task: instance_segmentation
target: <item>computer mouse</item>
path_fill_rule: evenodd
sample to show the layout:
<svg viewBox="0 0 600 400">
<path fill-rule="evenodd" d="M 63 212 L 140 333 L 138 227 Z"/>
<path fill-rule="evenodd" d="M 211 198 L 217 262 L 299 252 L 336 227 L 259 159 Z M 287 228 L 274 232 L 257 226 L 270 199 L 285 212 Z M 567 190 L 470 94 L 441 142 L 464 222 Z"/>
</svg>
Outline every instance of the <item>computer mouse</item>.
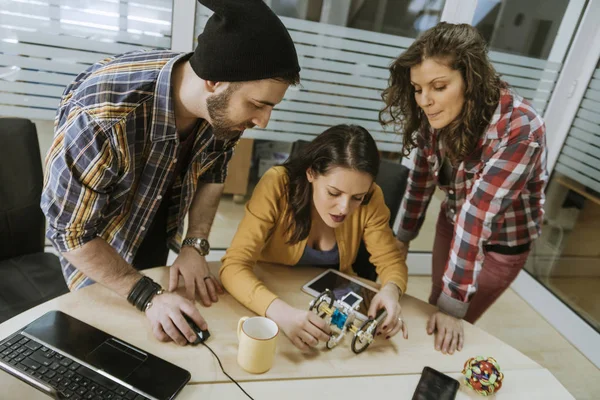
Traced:
<svg viewBox="0 0 600 400">
<path fill-rule="evenodd" d="M 185 318 L 189 325 L 196 334 L 197 335 L 197 339 L 193 342 L 191 342 L 192 345 L 196 345 L 205 341 L 210 337 L 210 333 L 208 330 L 204 330 L 200 329 L 197 325 L 191 318 L 184 314 L 184 318 Z"/>
</svg>

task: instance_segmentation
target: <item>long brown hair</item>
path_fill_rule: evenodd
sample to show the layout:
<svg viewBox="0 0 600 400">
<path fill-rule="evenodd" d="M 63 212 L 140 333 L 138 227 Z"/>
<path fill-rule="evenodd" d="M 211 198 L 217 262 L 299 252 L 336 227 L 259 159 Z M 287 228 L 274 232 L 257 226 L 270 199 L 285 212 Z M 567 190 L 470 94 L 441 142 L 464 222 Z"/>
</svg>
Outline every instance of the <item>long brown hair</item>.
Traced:
<svg viewBox="0 0 600 400">
<path fill-rule="evenodd" d="M 355 125 L 336 125 L 326 130 L 295 154 L 290 157 L 283 165 L 286 169 L 289 180 L 289 189 L 286 195 L 288 206 L 284 217 L 288 224 L 286 230 L 289 239 L 287 243 L 294 244 L 308 237 L 311 227 L 312 185 L 307 178 L 307 170 L 310 169 L 318 175 L 326 175 L 332 168 L 341 167 L 367 173 L 375 179 L 379 171 L 380 157 L 376 144 L 373 138 L 365 128 Z M 367 203 L 370 197 L 368 194 L 363 200 L 363 204 Z"/>
<path fill-rule="evenodd" d="M 390 67 L 389 87 L 383 91 L 382 97 L 386 105 L 379 115 L 380 122 L 384 125 L 393 124 L 394 129 L 403 133 L 403 144 L 404 156 L 408 155 L 413 148 L 417 147 L 417 135 L 429 129 L 429 123 L 415 100 L 415 93 L 410 78 L 410 68 L 420 64 L 427 58 L 434 58 L 438 61 L 446 63 L 450 68 L 460 71 L 465 84 L 465 102 L 459 116 L 447 126 L 441 129 L 446 152 L 450 160 L 454 163 L 464 160 L 475 148 L 479 139 L 488 125 L 498 104 L 501 89 L 504 85 L 488 58 L 486 44 L 483 38 L 475 28 L 467 24 L 453 24 L 442 22 L 427 31 L 412 43 L 410 47 L 395 60 Z"/>
</svg>

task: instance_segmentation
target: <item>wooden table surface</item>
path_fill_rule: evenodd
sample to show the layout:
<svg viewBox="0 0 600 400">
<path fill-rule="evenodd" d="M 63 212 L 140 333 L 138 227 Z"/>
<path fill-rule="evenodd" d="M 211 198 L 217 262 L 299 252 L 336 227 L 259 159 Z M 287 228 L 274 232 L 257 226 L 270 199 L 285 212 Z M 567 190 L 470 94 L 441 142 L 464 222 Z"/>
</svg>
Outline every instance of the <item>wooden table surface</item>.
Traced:
<svg viewBox="0 0 600 400">
<path fill-rule="evenodd" d="M 219 356 L 226 371 L 260 398 L 276 398 L 267 394 L 287 391 L 286 398 L 300 398 L 332 392 L 341 394 L 374 393 L 369 388 L 378 387 L 397 390 L 409 396 L 414 391 L 424 365 L 459 378 L 465 361 L 471 356 L 495 356 L 506 376 L 500 398 L 534 398 L 545 393 L 545 398 L 572 398 L 564 388 L 547 370 L 515 349 L 475 326 L 465 323 L 465 345 L 462 351 L 451 355 L 444 355 L 433 349 L 433 337 L 426 334 L 425 327 L 428 317 L 435 308 L 406 294 L 401 301 L 403 316 L 409 328 L 409 339 L 405 340 L 399 335 L 389 340 L 377 340 L 363 353 L 356 355 L 349 349 L 350 336 L 332 350 L 327 350 L 323 344 L 309 353 L 301 353 L 282 333 L 278 340 L 278 346 L 273 368 L 265 374 L 255 375 L 245 372 L 236 364 L 237 342 L 236 327 L 240 317 L 254 315 L 227 294 L 210 307 L 197 306 L 209 325 L 211 336 L 207 343 Z M 127 342 L 190 371 L 192 380 L 178 398 L 244 398 L 239 390 L 221 371 L 215 358 L 202 346 L 179 346 L 173 343 L 162 343 L 154 338 L 145 316 L 115 294 L 100 285 L 93 285 L 84 289 L 59 297 L 14 317 L 0 325 L 0 338 L 4 338 L 50 310 L 60 310 Z M 299 308 L 307 308 L 312 297 L 302 292 L 300 287 L 320 273 L 321 269 L 261 265 L 256 267 L 257 275 L 285 301 Z M 14 387 L 15 391 L 5 393 L 24 393 L 14 398 L 33 398 L 21 391 L 31 392 L 33 397 L 37 391 L 0 371 L 0 387 Z M 145 272 L 164 287 L 168 286 L 168 268 L 156 268 Z M 477 398 L 476 394 L 462 387 L 459 398 Z M 216 274 L 220 263 L 214 262 L 209 265 Z"/>
</svg>

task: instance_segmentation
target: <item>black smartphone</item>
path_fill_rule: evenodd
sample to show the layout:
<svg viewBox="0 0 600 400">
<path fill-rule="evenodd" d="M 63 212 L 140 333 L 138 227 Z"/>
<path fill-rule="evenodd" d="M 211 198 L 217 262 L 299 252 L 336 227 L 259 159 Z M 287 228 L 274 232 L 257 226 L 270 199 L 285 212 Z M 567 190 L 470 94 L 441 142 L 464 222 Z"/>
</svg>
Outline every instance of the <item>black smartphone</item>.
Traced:
<svg viewBox="0 0 600 400">
<path fill-rule="evenodd" d="M 432 368 L 426 366 L 423 370 L 420 380 L 411 400 L 454 400 L 459 388 L 459 382 L 456 380 Z"/>
</svg>

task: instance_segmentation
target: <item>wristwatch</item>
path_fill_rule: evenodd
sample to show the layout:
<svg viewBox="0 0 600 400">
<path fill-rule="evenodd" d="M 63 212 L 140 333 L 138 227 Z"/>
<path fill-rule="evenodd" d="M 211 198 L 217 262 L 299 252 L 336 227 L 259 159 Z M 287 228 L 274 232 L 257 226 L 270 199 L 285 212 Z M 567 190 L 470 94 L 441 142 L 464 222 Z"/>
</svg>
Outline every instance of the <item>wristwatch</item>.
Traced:
<svg viewBox="0 0 600 400">
<path fill-rule="evenodd" d="M 194 248 L 201 256 L 205 256 L 209 254 L 210 250 L 210 246 L 209 241 L 203 238 L 189 237 L 185 239 L 182 244 L 182 247 L 189 246 Z"/>
</svg>

